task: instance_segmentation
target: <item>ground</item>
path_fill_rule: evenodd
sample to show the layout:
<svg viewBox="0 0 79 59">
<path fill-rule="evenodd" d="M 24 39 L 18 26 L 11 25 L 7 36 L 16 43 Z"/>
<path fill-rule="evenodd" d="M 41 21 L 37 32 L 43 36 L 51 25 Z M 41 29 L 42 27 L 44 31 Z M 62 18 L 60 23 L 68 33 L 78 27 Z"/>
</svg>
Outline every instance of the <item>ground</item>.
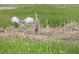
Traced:
<svg viewBox="0 0 79 59">
<path fill-rule="evenodd" d="M 24 33 L 19 31 L 19 29 L 4 29 L 0 30 L 0 38 L 4 37 L 5 36 L 11 38 L 13 38 L 15 36 L 27 38 L 28 37 L 34 40 L 50 40 L 48 41 L 53 40 L 59 38 L 67 40 L 79 40 L 79 24 L 76 23 L 76 22 L 73 22 L 69 23 L 63 26 L 63 27 L 49 28 L 50 27 L 44 28 L 40 28 L 38 33 L 36 34 L 35 34 L 33 29 L 28 29 L 30 30 L 27 29 Z"/>
</svg>

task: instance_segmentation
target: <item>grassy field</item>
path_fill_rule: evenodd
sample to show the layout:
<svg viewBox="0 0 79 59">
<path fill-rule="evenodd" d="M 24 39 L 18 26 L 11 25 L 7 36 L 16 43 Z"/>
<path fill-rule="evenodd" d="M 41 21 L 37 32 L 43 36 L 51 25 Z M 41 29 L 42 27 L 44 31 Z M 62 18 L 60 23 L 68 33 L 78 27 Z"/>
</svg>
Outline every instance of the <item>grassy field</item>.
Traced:
<svg viewBox="0 0 79 59">
<path fill-rule="evenodd" d="M 22 20 L 27 17 L 30 16 L 34 18 L 35 18 L 35 14 L 33 13 L 37 12 L 38 16 L 39 19 L 41 23 L 41 27 L 47 27 L 45 26 L 49 25 L 49 27 L 55 27 L 62 26 L 67 23 L 73 21 L 79 22 L 79 7 L 78 5 L 74 6 L 76 5 L 10 5 L 12 6 L 16 6 L 17 8 L 18 9 L 8 10 L 0 10 L 0 27 L 7 28 L 8 28 L 12 25 L 9 23 L 9 21 L 13 16 L 17 16 L 18 17 Z M 58 39 L 54 41 L 48 42 L 50 41 L 46 42 L 48 41 L 32 41 L 32 39 L 26 38 L 25 39 L 23 38 L 15 37 L 11 39 L 4 37 L 0 39 L 0 53 L 3 53 L 1 54 L 6 53 L 30 53 L 28 54 L 34 53 L 32 54 L 39 53 L 51 53 L 49 54 L 56 53 L 79 53 L 79 42 L 75 41 L 77 42 L 73 41 L 67 41 L 59 39 Z M 3 6 L 5 5 L 0 5 Z M 8 4 L 7 6 L 9 6 Z"/>
<path fill-rule="evenodd" d="M 78 54 L 79 52 L 79 42 L 67 41 L 65 41 L 61 40 L 61 39 L 49 42 L 48 40 L 48 42 L 44 41 L 34 41 L 28 38 L 27 39 L 27 40 L 23 38 L 14 37 L 13 39 L 7 40 L 10 38 L 3 38 L 0 42 L 0 53 L 3 54 L 8 54 L 6 53 L 11 54 L 9 53 L 13 54 L 11 53 L 15 54 L 19 53 L 17 54 L 27 54 L 25 53 L 30 54 Z"/>
<path fill-rule="evenodd" d="M 79 22 L 79 18 L 78 20 L 79 16 L 78 13 L 79 15 L 79 7 L 77 6 L 72 6 L 74 5 L 70 6 L 68 6 L 64 5 L 66 6 L 62 5 L 23 5 L 20 7 L 19 5 L 17 9 L 11 10 L 0 10 L 0 27 L 5 27 L 3 28 L 10 26 L 10 23 L 8 23 L 10 19 L 14 16 L 16 16 L 20 18 L 22 20 L 26 18 L 27 16 L 31 16 L 31 17 L 35 18 L 35 14 L 33 13 L 37 12 L 39 20 L 40 20 L 41 24 L 42 27 L 46 27 L 47 25 L 47 24 L 51 27 L 61 26 L 60 25 L 62 26 L 67 23 L 71 21 L 75 21 Z"/>
</svg>

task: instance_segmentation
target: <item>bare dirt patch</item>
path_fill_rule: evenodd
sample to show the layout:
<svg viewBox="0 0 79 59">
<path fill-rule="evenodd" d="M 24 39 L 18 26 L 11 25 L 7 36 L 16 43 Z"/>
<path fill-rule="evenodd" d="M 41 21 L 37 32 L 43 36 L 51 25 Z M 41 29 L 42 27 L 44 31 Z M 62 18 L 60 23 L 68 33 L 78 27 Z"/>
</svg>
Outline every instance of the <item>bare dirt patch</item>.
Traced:
<svg viewBox="0 0 79 59">
<path fill-rule="evenodd" d="M 67 40 L 71 40 L 69 39 L 74 40 L 79 40 L 79 24 L 75 22 L 70 22 L 72 23 L 69 23 L 62 27 L 58 28 L 40 28 L 39 33 L 37 34 L 35 34 L 33 29 L 30 29 L 28 30 L 24 33 L 19 31 L 15 29 L 10 30 L 12 29 L 8 30 L 9 29 L 3 30 L 5 29 L 0 30 L 0 38 L 4 37 L 5 36 L 10 37 L 8 38 L 13 38 L 15 36 L 27 38 L 28 37 L 34 40 L 51 40 L 59 38 Z"/>
</svg>

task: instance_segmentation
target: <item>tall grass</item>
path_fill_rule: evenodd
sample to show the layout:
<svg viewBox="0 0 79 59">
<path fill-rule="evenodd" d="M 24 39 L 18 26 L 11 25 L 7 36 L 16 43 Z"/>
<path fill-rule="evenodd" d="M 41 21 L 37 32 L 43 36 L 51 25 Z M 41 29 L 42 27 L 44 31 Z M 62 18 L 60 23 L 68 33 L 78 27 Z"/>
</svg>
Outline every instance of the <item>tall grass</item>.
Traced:
<svg viewBox="0 0 79 59">
<path fill-rule="evenodd" d="M 34 53 L 32 54 L 45 54 L 43 53 L 48 54 L 53 54 L 51 53 L 57 54 L 55 53 L 60 54 L 71 53 L 76 54 L 74 53 L 79 53 L 79 43 L 78 42 L 70 41 L 71 42 L 67 41 L 68 42 L 64 41 L 60 40 L 61 39 L 50 42 L 42 41 L 35 41 L 28 38 L 27 39 L 16 37 L 12 38 L 14 39 L 4 38 L 0 41 L 0 53 L 4 54 L 8 53 L 7 54 L 11 53 L 18 54 L 16 53 L 20 54 L 23 53 L 21 54 L 26 54 L 26 53 L 30 54 Z"/>
<path fill-rule="evenodd" d="M 71 21 L 75 21 L 79 22 L 79 18 L 78 20 L 79 16 L 79 7 L 78 6 L 76 7 L 72 6 L 74 7 L 68 6 L 60 5 L 62 6 L 58 5 L 60 6 L 55 5 L 57 6 L 53 5 L 29 5 L 31 6 L 27 5 L 24 5 L 22 8 L 21 4 L 17 9 L 11 10 L 0 10 L 0 27 L 4 27 L 4 28 L 8 26 L 10 26 L 9 20 L 14 16 L 16 16 L 20 18 L 22 20 L 26 17 L 30 16 L 34 18 L 35 18 L 35 13 L 34 15 L 35 11 L 36 11 L 38 15 L 39 21 L 40 19 L 41 25 L 42 27 L 46 27 L 47 26 L 46 23 L 47 25 L 46 20 L 48 20 L 48 23 L 50 27 L 63 26 L 64 24 L 65 22 L 65 24 Z"/>
</svg>

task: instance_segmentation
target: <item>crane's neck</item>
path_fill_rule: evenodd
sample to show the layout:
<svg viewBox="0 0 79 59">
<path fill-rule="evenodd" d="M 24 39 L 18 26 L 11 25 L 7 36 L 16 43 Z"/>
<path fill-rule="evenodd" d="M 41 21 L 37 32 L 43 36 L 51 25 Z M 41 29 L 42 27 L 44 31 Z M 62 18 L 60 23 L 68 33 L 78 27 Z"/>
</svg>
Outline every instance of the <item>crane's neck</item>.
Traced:
<svg viewBox="0 0 79 59">
<path fill-rule="evenodd" d="M 38 17 L 36 11 L 35 14 L 36 20 L 38 20 Z"/>
</svg>

